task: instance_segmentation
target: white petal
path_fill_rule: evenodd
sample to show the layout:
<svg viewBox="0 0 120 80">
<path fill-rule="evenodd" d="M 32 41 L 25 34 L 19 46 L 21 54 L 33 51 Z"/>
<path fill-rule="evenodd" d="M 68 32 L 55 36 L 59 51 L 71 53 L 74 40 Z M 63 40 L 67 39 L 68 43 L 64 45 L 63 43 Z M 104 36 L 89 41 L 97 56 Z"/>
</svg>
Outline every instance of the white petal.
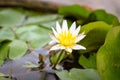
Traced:
<svg viewBox="0 0 120 80">
<path fill-rule="evenodd" d="M 57 33 L 60 33 L 61 32 L 61 28 L 59 22 L 58 24 L 58 20 L 56 23 L 56 27 Z"/>
<path fill-rule="evenodd" d="M 76 44 L 75 47 L 74 45 L 72 49 L 78 50 L 83 49 L 83 50 L 87 49 L 83 46 Z"/>
<path fill-rule="evenodd" d="M 57 42 L 53 40 L 49 42 L 49 45 L 57 44 L 55 43 Z"/>
<path fill-rule="evenodd" d="M 63 20 L 62 27 L 62 31 L 68 31 L 68 27 L 67 22 L 66 20 Z"/>
<path fill-rule="evenodd" d="M 60 49 L 65 49 L 65 47 L 63 46 L 58 45 L 60 46 Z"/>
<path fill-rule="evenodd" d="M 68 49 L 64 49 L 68 52 L 71 53 L 72 51 L 72 49 L 70 48 L 66 48 Z"/>
<path fill-rule="evenodd" d="M 78 35 L 78 34 L 80 30 L 81 26 L 77 26 L 79 27 L 74 31 L 73 35 Z"/>
<path fill-rule="evenodd" d="M 76 27 L 76 22 L 73 22 L 73 23 L 70 28 L 70 32 L 73 33 L 75 31 Z"/>
<path fill-rule="evenodd" d="M 55 36 L 51 34 L 49 34 L 52 40 L 58 43 L 60 42 L 55 38 Z"/>
<path fill-rule="evenodd" d="M 62 48 L 59 46 L 59 44 L 58 44 L 56 45 L 53 46 L 53 48 L 52 46 L 50 50 L 58 50 Z"/>
<path fill-rule="evenodd" d="M 75 43 L 76 43 L 83 39 L 86 35 L 83 34 L 85 33 L 82 33 L 78 35 L 76 40 Z"/>
<path fill-rule="evenodd" d="M 57 33 L 53 27 L 52 30 L 55 36 L 57 36 Z"/>
</svg>

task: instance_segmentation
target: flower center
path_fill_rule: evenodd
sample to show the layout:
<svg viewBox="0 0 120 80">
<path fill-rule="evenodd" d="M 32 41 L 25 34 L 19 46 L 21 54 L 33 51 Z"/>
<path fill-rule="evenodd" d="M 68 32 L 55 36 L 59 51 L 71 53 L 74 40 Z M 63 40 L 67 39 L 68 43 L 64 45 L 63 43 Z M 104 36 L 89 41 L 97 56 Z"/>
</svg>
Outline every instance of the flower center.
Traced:
<svg viewBox="0 0 120 80">
<path fill-rule="evenodd" d="M 67 31 L 63 31 L 57 35 L 57 39 L 59 40 L 60 45 L 67 47 L 71 47 L 75 44 L 76 36 L 73 35 L 70 31 L 66 32 Z"/>
</svg>

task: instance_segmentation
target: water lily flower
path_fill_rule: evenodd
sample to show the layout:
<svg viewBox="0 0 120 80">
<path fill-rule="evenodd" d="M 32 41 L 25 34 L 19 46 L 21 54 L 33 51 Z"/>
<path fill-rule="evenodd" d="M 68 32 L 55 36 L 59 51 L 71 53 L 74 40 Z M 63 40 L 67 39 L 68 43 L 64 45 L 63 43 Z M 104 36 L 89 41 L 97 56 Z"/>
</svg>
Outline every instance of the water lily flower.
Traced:
<svg viewBox="0 0 120 80">
<path fill-rule="evenodd" d="M 52 46 L 50 50 L 64 50 L 70 53 L 72 52 L 72 49 L 77 50 L 83 49 L 83 50 L 87 49 L 83 46 L 76 43 L 80 42 L 79 41 L 83 39 L 86 35 L 83 33 L 79 34 L 79 33 L 81 26 L 78 26 L 76 29 L 76 24 L 74 21 L 73 23 L 69 29 L 68 28 L 67 22 L 68 21 L 64 20 L 63 19 L 62 28 L 58 22 L 56 22 L 56 29 L 52 28 L 53 34 L 50 34 L 51 39 L 52 39 L 51 43 L 56 43 L 53 47 Z"/>
</svg>

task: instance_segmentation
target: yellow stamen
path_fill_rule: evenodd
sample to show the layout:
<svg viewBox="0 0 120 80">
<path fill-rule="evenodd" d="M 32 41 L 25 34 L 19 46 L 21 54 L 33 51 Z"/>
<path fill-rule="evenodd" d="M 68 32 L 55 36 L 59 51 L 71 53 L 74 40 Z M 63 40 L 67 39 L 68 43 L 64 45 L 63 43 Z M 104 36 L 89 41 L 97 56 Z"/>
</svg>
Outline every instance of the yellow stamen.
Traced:
<svg viewBox="0 0 120 80">
<path fill-rule="evenodd" d="M 67 47 L 71 47 L 75 44 L 76 36 L 73 35 L 70 31 L 66 32 L 67 31 L 63 31 L 57 35 L 57 39 L 59 40 L 60 45 Z"/>
</svg>

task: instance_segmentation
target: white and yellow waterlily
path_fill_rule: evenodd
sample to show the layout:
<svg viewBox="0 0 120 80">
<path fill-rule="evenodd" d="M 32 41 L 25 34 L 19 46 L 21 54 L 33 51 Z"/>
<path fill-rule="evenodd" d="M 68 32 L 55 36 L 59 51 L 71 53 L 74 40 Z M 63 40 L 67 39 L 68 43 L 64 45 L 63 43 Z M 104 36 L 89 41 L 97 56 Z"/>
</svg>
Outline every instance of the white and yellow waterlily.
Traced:
<svg viewBox="0 0 120 80">
<path fill-rule="evenodd" d="M 64 20 L 63 19 L 62 28 L 58 22 L 56 22 L 56 30 L 53 28 L 52 27 L 53 33 L 54 34 L 50 34 L 50 36 L 52 39 L 51 43 L 56 43 L 53 47 L 52 46 L 50 50 L 60 50 L 58 49 L 64 50 L 62 49 L 66 50 L 66 51 L 71 53 L 73 48 L 74 50 L 87 49 L 83 46 L 78 44 L 77 43 L 85 37 L 85 34 L 83 33 L 79 34 L 79 33 L 81 26 L 78 26 L 76 29 L 76 24 L 74 21 L 73 23 L 69 29 L 68 28 L 67 22 L 68 21 Z"/>
</svg>

